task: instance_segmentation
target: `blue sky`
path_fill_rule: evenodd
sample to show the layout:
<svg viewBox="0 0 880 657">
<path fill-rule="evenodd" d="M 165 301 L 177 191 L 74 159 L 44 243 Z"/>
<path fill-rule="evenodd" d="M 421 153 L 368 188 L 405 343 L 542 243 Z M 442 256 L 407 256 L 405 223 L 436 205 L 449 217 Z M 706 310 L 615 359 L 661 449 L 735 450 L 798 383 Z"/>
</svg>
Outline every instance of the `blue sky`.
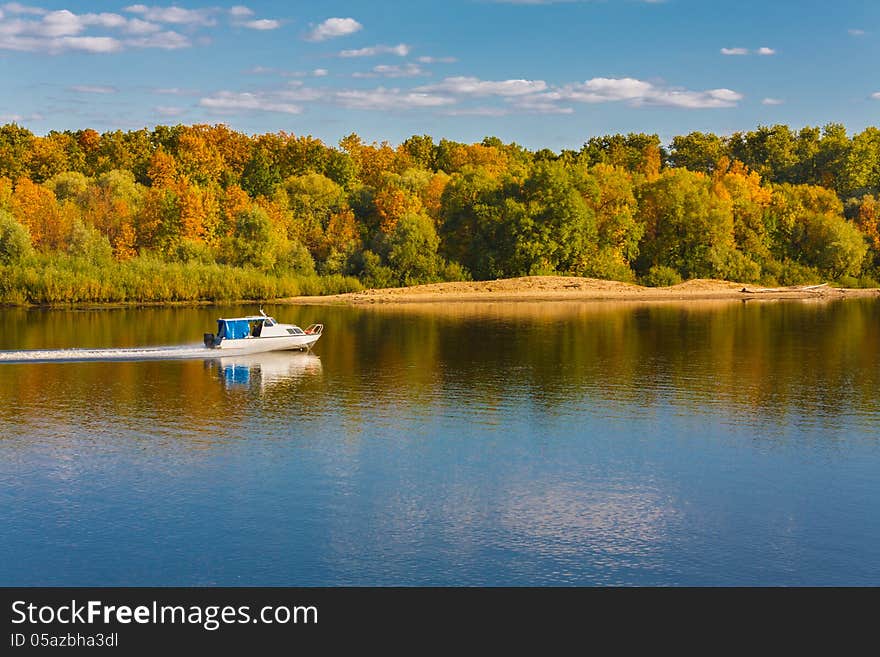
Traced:
<svg viewBox="0 0 880 657">
<path fill-rule="evenodd" d="M 781 122 L 796 127 L 842 121 L 852 132 L 880 123 L 880 2 L 799 0 L 687 0 L 497 1 L 481 0 L 336 2 L 184 2 L 158 5 L 98 0 L 8 3 L 0 2 L 0 122 L 16 121 L 41 135 L 52 129 L 127 129 L 177 123 L 224 123 L 248 133 L 283 131 L 316 136 L 332 144 L 353 131 L 367 140 L 398 142 L 415 133 L 470 142 L 492 135 L 533 148 L 578 148 L 590 136 L 620 132 L 657 132 L 665 140 L 695 130 L 728 133 Z"/>
</svg>

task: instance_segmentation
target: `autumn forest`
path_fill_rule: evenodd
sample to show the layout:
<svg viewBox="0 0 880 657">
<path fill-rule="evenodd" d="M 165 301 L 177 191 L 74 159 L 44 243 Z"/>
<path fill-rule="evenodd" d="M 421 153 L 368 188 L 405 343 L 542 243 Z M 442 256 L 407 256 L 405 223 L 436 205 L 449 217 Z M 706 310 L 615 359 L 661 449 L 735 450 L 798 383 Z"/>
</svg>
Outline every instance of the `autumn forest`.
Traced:
<svg viewBox="0 0 880 657">
<path fill-rule="evenodd" d="M 417 135 L 398 145 L 366 143 L 353 133 L 333 148 L 312 137 L 277 133 L 248 136 L 223 125 L 164 126 L 125 132 L 67 131 L 38 136 L 13 123 L 0 127 L 0 304 L 262 299 L 454 280 L 560 273 L 668 286 L 688 278 L 719 278 L 771 286 L 832 281 L 845 286 L 877 286 L 880 275 L 880 129 L 871 127 L 851 136 L 841 124 L 795 130 L 779 125 L 726 136 L 693 132 L 664 145 L 657 135 L 631 134 L 588 138 L 580 150 L 531 150 L 490 137 L 472 145 Z"/>
</svg>

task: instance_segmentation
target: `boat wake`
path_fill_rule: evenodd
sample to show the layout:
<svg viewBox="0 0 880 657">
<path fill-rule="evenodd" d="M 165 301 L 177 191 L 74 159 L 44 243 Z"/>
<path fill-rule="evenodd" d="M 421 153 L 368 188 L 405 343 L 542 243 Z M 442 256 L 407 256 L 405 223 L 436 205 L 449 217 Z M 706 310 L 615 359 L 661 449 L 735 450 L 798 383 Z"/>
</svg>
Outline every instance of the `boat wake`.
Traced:
<svg viewBox="0 0 880 657">
<path fill-rule="evenodd" d="M 165 346 L 137 348 L 86 349 L 29 350 L 0 351 L 0 363 L 80 362 L 167 360 L 202 358 L 216 358 L 220 356 L 219 350 L 209 349 L 200 345 L 182 345 L 180 346 Z"/>
</svg>

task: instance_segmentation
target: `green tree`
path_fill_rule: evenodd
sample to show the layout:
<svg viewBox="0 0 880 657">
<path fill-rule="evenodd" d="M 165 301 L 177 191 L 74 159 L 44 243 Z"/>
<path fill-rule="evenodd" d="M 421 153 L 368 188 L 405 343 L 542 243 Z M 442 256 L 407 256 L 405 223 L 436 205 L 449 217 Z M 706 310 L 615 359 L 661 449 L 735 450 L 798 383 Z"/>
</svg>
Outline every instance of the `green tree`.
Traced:
<svg viewBox="0 0 880 657">
<path fill-rule="evenodd" d="M 438 254 L 439 240 L 432 220 L 423 214 L 410 213 L 399 218 L 392 232 L 387 238 L 387 260 L 401 285 L 414 285 L 438 280 L 444 263 Z"/>
<path fill-rule="evenodd" d="M 880 128 L 870 127 L 853 137 L 850 149 L 843 164 L 841 190 L 844 196 L 860 196 L 866 193 L 875 193 L 880 191 Z"/>
<path fill-rule="evenodd" d="M 735 133 L 729 140 L 731 157 L 744 163 L 750 169 L 758 172 L 764 180 L 776 182 L 796 182 L 798 168 L 797 145 L 797 138 L 790 128 L 784 125 L 776 125 L 771 127 L 761 125 L 757 130 L 746 133 Z"/>
<path fill-rule="evenodd" d="M 595 201 L 598 194 L 598 187 L 594 179 L 579 168 L 571 167 L 558 162 L 537 162 L 522 187 L 522 196 L 526 209 L 526 216 L 520 215 L 521 222 L 510 226 L 514 232 L 516 269 L 523 274 L 553 272 L 579 274 L 587 270 L 589 261 L 597 254 L 598 238 L 595 214 L 587 200 Z"/>
<path fill-rule="evenodd" d="M 437 149 L 430 135 L 413 136 L 404 141 L 402 145 L 404 151 L 409 155 L 413 162 L 418 168 L 432 171 L 436 171 Z"/>
<path fill-rule="evenodd" d="M 29 233 L 26 227 L 21 224 L 7 211 L 0 209 L 0 264 L 6 265 L 18 263 L 33 254 L 33 249 Z"/>
<path fill-rule="evenodd" d="M 655 153 L 659 156 L 659 167 L 664 166 L 667 155 L 661 144 L 659 136 L 655 134 L 630 133 L 626 135 L 618 134 L 591 138 L 586 142 L 581 150 L 581 155 L 588 166 L 600 163 L 623 167 L 630 171 L 644 171 L 648 164 L 647 157 Z"/>
<path fill-rule="evenodd" d="M 278 170 L 273 166 L 265 149 L 256 147 L 251 158 L 245 166 L 241 178 L 241 187 L 253 197 L 258 196 L 271 197 L 281 180 Z"/>
<path fill-rule="evenodd" d="M 347 197 L 344 190 L 332 180 L 319 173 L 310 173 L 299 176 L 291 176 L 283 183 L 283 188 L 286 193 L 288 206 L 293 216 L 289 238 L 299 240 L 307 247 L 313 258 L 323 261 L 328 257 L 327 233 L 333 217 L 348 209 Z"/>
<path fill-rule="evenodd" d="M 440 224 L 441 252 L 444 256 L 465 266 L 478 280 L 504 275 L 504 270 L 498 262 L 509 256 L 499 257 L 499 253 L 511 240 L 505 239 L 505 245 L 501 244 L 501 228 L 505 222 L 504 211 L 511 209 L 502 207 L 504 195 L 502 182 L 489 175 L 481 166 L 453 175 L 441 197 Z"/>
<path fill-rule="evenodd" d="M 727 273 L 723 269 L 735 247 L 732 202 L 713 193 L 712 179 L 703 174 L 681 169 L 671 169 L 664 172 L 656 181 L 641 186 L 639 215 L 646 227 L 637 264 L 639 271 L 646 272 L 655 265 L 671 267 L 687 278 L 722 277 Z"/>
<path fill-rule="evenodd" d="M 81 221 L 76 221 L 73 225 L 69 242 L 68 253 L 72 256 L 84 259 L 94 265 L 105 266 L 111 264 L 113 257 L 113 249 L 108 239 L 93 227 L 85 226 Z"/>
<path fill-rule="evenodd" d="M 0 126 L 0 177 L 6 177 L 15 180 L 21 176 L 27 167 L 32 147 L 35 137 L 30 131 L 13 123 Z"/>
<path fill-rule="evenodd" d="M 715 170 L 716 166 L 722 159 L 729 156 L 728 146 L 723 138 L 711 133 L 693 132 L 687 135 L 674 137 L 672 141 L 672 149 L 669 160 L 673 167 L 706 173 L 710 173 Z"/>
<path fill-rule="evenodd" d="M 833 192 L 822 187 L 802 185 L 780 185 L 774 188 L 772 201 L 767 211 L 768 225 L 772 227 L 773 247 L 777 259 L 793 261 L 809 267 L 813 267 L 834 278 L 846 275 L 857 276 L 860 272 L 868 247 L 866 238 L 855 225 L 843 218 L 843 205 Z"/>
<path fill-rule="evenodd" d="M 89 184 L 89 179 L 82 173 L 75 171 L 69 171 L 57 174 L 50 179 L 45 184 L 55 195 L 58 202 L 71 201 L 77 202 L 85 192 Z"/>
</svg>

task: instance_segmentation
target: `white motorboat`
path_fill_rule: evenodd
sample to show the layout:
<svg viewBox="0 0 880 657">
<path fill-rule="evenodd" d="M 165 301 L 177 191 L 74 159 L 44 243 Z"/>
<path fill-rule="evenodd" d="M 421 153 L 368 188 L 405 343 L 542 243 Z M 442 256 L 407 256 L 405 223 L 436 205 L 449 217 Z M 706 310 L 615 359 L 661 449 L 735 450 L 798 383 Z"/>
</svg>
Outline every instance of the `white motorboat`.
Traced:
<svg viewBox="0 0 880 657">
<path fill-rule="evenodd" d="M 320 337 L 323 331 L 323 324 L 312 324 L 304 330 L 295 325 L 278 323 L 274 318 L 266 315 L 261 308 L 260 315 L 235 318 L 219 318 L 217 334 L 209 333 L 204 334 L 204 343 L 207 348 L 227 350 L 231 353 L 247 354 L 270 351 L 291 350 L 305 351 L 310 349 Z"/>
</svg>

